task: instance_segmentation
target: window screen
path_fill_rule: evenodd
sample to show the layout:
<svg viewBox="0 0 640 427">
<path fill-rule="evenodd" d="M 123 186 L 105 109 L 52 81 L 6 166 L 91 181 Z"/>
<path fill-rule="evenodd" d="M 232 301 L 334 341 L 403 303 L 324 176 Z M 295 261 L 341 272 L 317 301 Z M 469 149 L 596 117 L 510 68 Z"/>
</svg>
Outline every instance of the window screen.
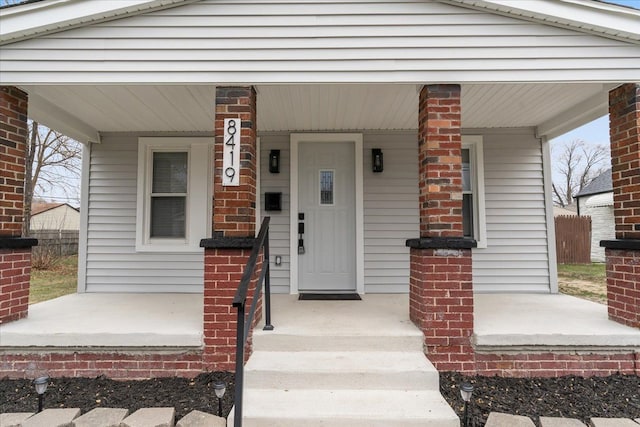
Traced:
<svg viewBox="0 0 640 427">
<path fill-rule="evenodd" d="M 153 152 L 152 186 L 150 210 L 150 238 L 184 238 L 186 234 L 186 208 L 188 181 L 188 152 Z"/>
</svg>

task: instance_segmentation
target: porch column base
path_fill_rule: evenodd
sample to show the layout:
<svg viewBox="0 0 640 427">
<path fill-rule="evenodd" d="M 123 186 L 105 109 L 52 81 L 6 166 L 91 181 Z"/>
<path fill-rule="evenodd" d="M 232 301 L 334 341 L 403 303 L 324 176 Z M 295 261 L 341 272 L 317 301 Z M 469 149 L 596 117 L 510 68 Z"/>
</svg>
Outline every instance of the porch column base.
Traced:
<svg viewBox="0 0 640 427">
<path fill-rule="evenodd" d="M 606 261 L 607 289 L 607 298 L 608 314 L 610 319 L 622 324 L 636 328 L 640 328 L 640 240 L 632 239 L 613 240 L 601 241 L 600 246 L 605 247 Z"/>
<path fill-rule="evenodd" d="M 474 307 L 472 283 L 472 260 L 471 247 L 475 246 L 475 240 L 460 238 L 425 238 L 408 240 L 407 244 L 410 248 L 410 320 L 423 331 L 425 352 L 429 359 L 439 371 L 453 371 L 471 373 L 475 372 L 475 356 L 471 341 L 474 326 L 473 311 Z"/>
<path fill-rule="evenodd" d="M 31 247 L 37 245 L 37 239 L 25 238 L 0 238 L 0 324 L 2 324 L 27 317 L 28 313 L 28 308 L 30 285 L 31 259 Z"/>
<path fill-rule="evenodd" d="M 235 371 L 237 320 L 237 310 L 232 306 L 232 302 L 242 277 L 245 266 L 250 256 L 255 238 L 214 238 L 201 240 L 200 246 L 205 248 L 204 255 L 204 307 L 203 332 L 204 338 L 203 359 L 203 369 L 211 371 Z M 254 327 L 260 319 L 262 312 L 262 303 L 261 298 L 257 303 L 254 321 L 250 328 L 249 336 L 245 350 L 245 362 L 251 354 L 251 335 Z M 254 274 L 247 299 L 247 307 L 251 306 L 258 274 Z M 261 261 L 259 256 L 255 271 L 259 271 L 261 267 Z"/>
</svg>

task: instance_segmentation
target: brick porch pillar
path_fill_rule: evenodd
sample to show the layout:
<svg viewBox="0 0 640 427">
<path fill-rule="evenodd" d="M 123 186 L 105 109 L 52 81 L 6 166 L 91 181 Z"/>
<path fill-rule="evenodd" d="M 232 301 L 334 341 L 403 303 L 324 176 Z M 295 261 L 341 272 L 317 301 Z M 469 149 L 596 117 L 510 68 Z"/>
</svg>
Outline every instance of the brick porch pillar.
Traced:
<svg viewBox="0 0 640 427">
<path fill-rule="evenodd" d="M 607 299 L 609 318 L 623 324 L 640 328 L 640 85 L 636 83 L 627 83 L 609 92 L 610 133 L 612 166 L 612 179 L 614 194 L 614 211 L 616 240 L 601 241 L 601 246 L 606 247 Z"/>
<path fill-rule="evenodd" d="M 37 240 L 21 238 L 24 204 L 25 163 L 28 133 L 27 120 L 28 97 L 26 93 L 14 87 L 2 86 L 0 90 L 0 324 L 27 317 L 28 307 L 31 261 L 31 247 L 37 245 Z"/>
<path fill-rule="evenodd" d="M 419 99 L 419 176 L 420 238 L 407 240 L 410 251 L 410 318 L 425 334 L 425 352 L 437 369 L 465 372 L 474 372 L 474 354 L 470 339 L 473 332 L 473 304 L 471 248 L 476 246 L 475 240 L 463 238 L 462 203 L 462 166 L 460 85 L 431 85 L 423 87 Z"/>
<path fill-rule="evenodd" d="M 204 340 L 203 362 L 206 369 L 233 371 L 235 362 L 237 311 L 232 306 L 232 301 L 242 276 L 245 265 L 250 255 L 255 238 L 255 215 L 257 155 L 256 150 L 256 94 L 253 87 L 217 87 L 216 91 L 214 197 L 213 235 L 211 239 L 203 239 L 200 245 L 205 248 L 204 289 L 204 322 L 203 326 Z M 223 186 L 224 119 L 235 119 L 237 127 L 240 131 L 240 167 L 236 169 L 240 177 L 239 186 Z M 255 323 L 261 314 L 261 310 L 257 309 Z"/>
</svg>

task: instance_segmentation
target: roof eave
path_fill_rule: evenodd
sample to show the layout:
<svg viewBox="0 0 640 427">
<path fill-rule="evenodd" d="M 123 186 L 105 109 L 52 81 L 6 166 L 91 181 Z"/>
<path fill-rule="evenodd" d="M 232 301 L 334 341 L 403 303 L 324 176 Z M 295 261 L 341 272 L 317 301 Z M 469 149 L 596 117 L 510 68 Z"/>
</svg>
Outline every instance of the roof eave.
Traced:
<svg viewBox="0 0 640 427">
<path fill-rule="evenodd" d="M 16 42 L 22 40 L 86 25 L 85 24 L 102 22 L 128 15 L 134 15 L 151 11 L 174 7 L 179 4 L 192 2 L 195 0 L 121 0 L 117 2 L 100 0 L 96 0 L 89 2 L 82 0 L 47 0 L 13 7 L 0 10 L 0 17 L 4 23 L 0 28 L 0 45 Z"/>
<path fill-rule="evenodd" d="M 515 2 L 511 0 L 439 0 L 452 4 L 456 4 L 478 9 L 496 12 L 510 16 L 516 16 L 521 18 L 580 31 L 618 40 L 636 43 L 640 43 L 640 27 L 638 23 L 640 19 L 640 10 L 611 4 L 593 0 L 524 0 Z"/>
</svg>

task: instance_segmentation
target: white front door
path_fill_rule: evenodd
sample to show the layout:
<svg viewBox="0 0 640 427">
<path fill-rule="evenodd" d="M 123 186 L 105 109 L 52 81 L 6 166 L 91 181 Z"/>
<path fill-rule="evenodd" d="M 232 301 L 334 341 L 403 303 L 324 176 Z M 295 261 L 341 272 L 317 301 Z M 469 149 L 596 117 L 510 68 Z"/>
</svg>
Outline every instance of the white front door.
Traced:
<svg viewBox="0 0 640 427">
<path fill-rule="evenodd" d="M 355 173 L 354 169 L 355 157 L 355 148 L 353 142 L 300 142 L 299 150 L 298 224 L 304 224 L 303 233 L 299 233 L 298 254 L 299 269 L 298 288 L 300 292 L 354 292 L 356 288 L 356 220 Z"/>
</svg>

